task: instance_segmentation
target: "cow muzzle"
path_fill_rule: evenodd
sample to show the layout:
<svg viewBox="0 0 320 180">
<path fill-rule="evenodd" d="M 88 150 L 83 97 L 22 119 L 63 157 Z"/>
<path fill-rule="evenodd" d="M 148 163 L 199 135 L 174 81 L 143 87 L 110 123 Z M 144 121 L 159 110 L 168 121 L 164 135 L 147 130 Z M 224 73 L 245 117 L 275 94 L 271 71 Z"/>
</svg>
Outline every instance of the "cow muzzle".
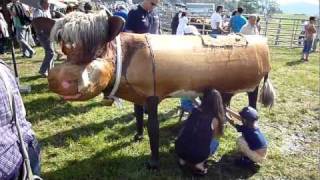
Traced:
<svg viewBox="0 0 320 180">
<path fill-rule="evenodd" d="M 87 64 L 83 65 L 79 65 L 68 63 L 61 64 L 55 67 L 49 71 L 48 79 L 49 85 L 49 89 L 58 94 L 62 96 L 65 100 L 76 101 L 82 101 L 90 99 L 100 94 L 102 90 L 106 88 L 113 74 L 114 69 L 113 64 L 105 60 L 101 59 L 97 59 Z"/>
</svg>

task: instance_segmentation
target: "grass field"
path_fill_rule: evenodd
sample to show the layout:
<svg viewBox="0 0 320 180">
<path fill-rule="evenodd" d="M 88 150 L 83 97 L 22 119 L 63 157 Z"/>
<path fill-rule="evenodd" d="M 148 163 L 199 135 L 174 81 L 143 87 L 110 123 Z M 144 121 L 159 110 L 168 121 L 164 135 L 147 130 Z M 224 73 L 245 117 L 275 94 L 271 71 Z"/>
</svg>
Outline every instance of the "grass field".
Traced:
<svg viewBox="0 0 320 180">
<path fill-rule="evenodd" d="M 114 107 L 105 107 L 100 102 L 101 96 L 87 102 L 62 102 L 59 97 L 48 90 L 46 79 L 40 78 L 37 73 L 43 56 L 43 49 L 37 48 L 37 55 L 32 59 L 20 59 L 21 54 L 17 54 L 17 59 L 21 84 L 31 86 L 32 92 L 23 96 L 28 118 L 32 124 L 42 148 L 42 175 L 45 180 L 127 179 L 186 179 L 191 178 L 190 174 L 181 171 L 176 164 L 173 142 L 181 124 L 178 120 L 178 101 L 174 99 L 168 99 L 161 103 L 159 115 L 160 123 L 160 145 L 161 167 L 160 171 L 155 172 L 147 170 L 144 164 L 149 157 L 149 142 L 145 128 L 145 140 L 136 143 L 132 141 L 135 130 L 135 123 L 133 113 L 133 105 L 127 102 L 121 110 Z M 300 49 L 285 49 L 277 48 L 272 50 L 272 63 L 273 69 L 270 77 L 277 91 L 277 102 L 271 110 L 259 107 L 261 116 L 260 125 L 269 142 L 268 160 L 258 169 L 246 169 L 235 166 L 232 162 L 238 155 L 235 149 L 235 141 L 239 134 L 227 123 L 225 135 L 221 138 L 218 152 L 209 161 L 210 169 L 206 179 L 244 179 L 248 178 L 257 179 L 320 179 L 319 168 L 319 54 L 312 54 L 309 63 L 300 63 Z M 232 100 L 232 107 L 239 109 L 247 104 L 246 96 L 239 94 Z M 10 56 L 6 54 L 3 58 L 10 64 Z"/>
</svg>

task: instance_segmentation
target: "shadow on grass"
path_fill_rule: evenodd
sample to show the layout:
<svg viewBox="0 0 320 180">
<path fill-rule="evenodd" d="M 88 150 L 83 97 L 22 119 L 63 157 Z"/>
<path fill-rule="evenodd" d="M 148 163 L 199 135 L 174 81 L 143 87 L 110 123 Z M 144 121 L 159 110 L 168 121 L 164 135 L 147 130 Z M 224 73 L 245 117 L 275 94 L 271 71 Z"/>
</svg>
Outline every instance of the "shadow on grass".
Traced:
<svg viewBox="0 0 320 180">
<path fill-rule="evenodd" d="M 132 113 L 130 114 L 126 114 L 122 116 L 118 117 L 114 119 L 106 119 L 105 121 L 98 123 L 94 123 L 65 131 L 43 139 L 40 139 L 41 146 L 53 145 L 55 147 L 62 147 L 66 145 L 66 141 L 67 139 L 71 139 L 74 141 L 78 141 L 80 137 L 89 136 L 96 134 L 101 131 L 105 129 L 106 127 L 111 129 L 114 125 L 119 124 L 127 124 L 134 119 L 134 115 Z M 129 134 L 128 129 L 134 130 L 133 129 L 126 126 L 126 128 L 121 132 L 119 132 L 119 136 L 126 136 Z M 114 137 L 110 137 L 110 139 L 117 139 Z"/>
<path fill-rule="evenodd" d="M 97 103 L 92 103 L 84 106 L 78 107 L 72 105 L 71 103 L 65 102 L 57 98 L 53 97 L 40 97 L 36 99 L 29 102 L 24 103 L 25 106 L 27 111 L 27 116 L 28 120 L 32 123 L 38 121 L 40 121 L 44 119 L 52 121 L 59 119 L 61 117 L 72 115 L 77 115 L 88 112 L 89 111 L 93 108 L 101 106 L 101 104 Z"/>
<path fill-rule="evenodd" d="M 133 155 L 117 153 L 121 149 L 127 148 L 132 144 L 129 142 L 123 142 L 107 148 L 86 159 L 80 160 L 73 160 L 66 162 L 65 166 L 57 170 L 49 172 L 43 174 L 43 178 L 50 180 L 58 180 L 71 179 L 84 180 L 93 179 L 97 180 L 114 179 L 209 179 L 224 180 L 243 179 L 247 179 L 254 175 L 258 170 L 247 169 L 233 166 L 232 161 L 235 155 L 231 154 L 224 155 L 219 162 L 214 162 L 209 165 L 209 172 L 204 178 L 194 177 L 189 170 L 181 170 L 176 163 L 176 158 L 174 153 L 166 152 L 160 152 L 161 164 L 160 171 L 151 171 L 146 168 L 145 164 L 150 157 L 147 155 L 141 155 L 137 156 Z"/>
<path fill-rule="evenodd" d="M 208 176 L 211 177 L 216 177 L 216 179 L 228 180 L 239 179 L 247 179 L 249 178 L 258 172 L 259 168 L 260 167 L 240 167 L 236 165 L 234 163 L 236 159 L 240 157 L 239 153 L 235 151 L 232 151 L 222 156 L 220 160 L 217 162 L 213 161 L 209 161 L 209 172 Z"/>
<path fill-rule="evenodd" d="M 287 66 L 293 66 L 305 63 L 301 60 L 297 60 L 299 61 L 291 61 L 286 63 Z"/>
<path fill-rule="evenodd" d="M 40 75 L 36 75 L 32 76 L 20 77 L 20 81 L 25 82 L 27 82 L 37 80 L 40 78 Z"/>
<path fill-rule="evenodd" d="M 113 119 L 107 119 L 102 122 L 98 123 L 92 123 L 88 125 L 83 126 L 62 132 L 56 134 L 40 140 L 41 146 L 53 145 L 55 147 L 62 147 L 66 145 L 66 140 L 71 138 L 74 141 L 78 141 L 80 137 L 93 135 L 105 129 L 108 131 L 110 129 L 112 130 L 115 125 L 120 124 L 130 124 L 122 127 L 120 129 L 116 129 L 117 134 L 111 133 L 106 135 L 105 139 L 108 141 L 112 140 L 113 141 L 119 140 L 119 139 L 127 137 L 131 135 L 133 140 L 133 136 L 136 132 L 136 127 L 135 122 L 131 123 L 135 118 L 133 113 L 129 113 Z M 161 119 L 167 119 L 173 115 L 178 109 L 173 109 L 168 112 L 164 113 L 160 113 L 159 116 Z M 171 131 L 167 126 L 164 130 L 171 132 Z M 79 112 L 80 108 L 76 108 L 74 112 Z M 67 107 L 69 108 L 63 107 L 69 110 L 72 110 L 72 107 Z M 164 138 L 166 139 L 166 143 L 170 142 L 168 138 Z M 163 130 L 161 129 L 159 134 L 161 135 Z M 58 113 L 52 112 L 49 114 L 56 114 Z M 59 109 L 53 110 L 54 111 L 61 111 Z M 88 106 L 84 107 L 88 109 Z M 167 136 L 167 133 L 163 133 Z M 174 125 L 170 128 L 175 127 Z"/>
<path fill-rule="evenodd" d="M 48 84 L 46 83 L 43 83 L 39 84 L 32 84 L 31 87 L 31 92 L 27 94 L 36 94 L 47 93 L 49 92 L 48 88 Z M 40 76 L 37 77 L 40 78 Z"/>
<path fill-rule="evenodd" d="M 97 153 L 90 158 L 79 161 L 76 160 L 67 162 L 67 165 L 61 169 L 43 174 L 43 178 L 47 180 L 63 180 L 67 179 L 74 180 L 95 180 L 118 179 L 137 179 L 132 176 L 132 174 L 136 174 L 138 176 L 144 174 L 145 176 L 147 170 L 144 167 L 144 163 L 149 157 L 145 155 L 136 157 L 132 156 L 120 155 L 116 156 L 116 157 L 112 155 L 113 152 L 123 148 L 129 144 L 120 144 L 116 147 L 113 147 L 113 150 L 109 148 L 103 150 Z M 127 166 L 130 165 L 130 167 Z"/>
</svg>

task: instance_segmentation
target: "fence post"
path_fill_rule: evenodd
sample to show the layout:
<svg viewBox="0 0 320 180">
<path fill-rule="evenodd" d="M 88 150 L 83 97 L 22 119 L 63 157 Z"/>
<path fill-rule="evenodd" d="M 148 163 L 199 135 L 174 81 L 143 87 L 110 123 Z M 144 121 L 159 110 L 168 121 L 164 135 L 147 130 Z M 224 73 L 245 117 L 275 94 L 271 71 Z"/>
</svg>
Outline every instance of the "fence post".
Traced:
<svg viewBox="0 0 320 180">
<path fill-rule="evenodd" d="M 265 28 L 265 37 L 267 37 L 268 30 L 268 26 L 269 22 L 268 23 L 269 19 L 266 15 L 265 17 L 265 25 L 266 23 Z"/>
<path fill-rule="evenodd" d="M 294 34 L 295 30 L 296 20 L 293 20 L 293 24 L 291 38 L 290 44 L 290 48 L 293 48 L 294 35 L 295 33 Z"/>
<path fill-rule="evenodd" d="M 206 32 L 205 31 L 205 21 L 202 21 L 202 33 L 204 36 Z"/>
<path fill-rule="evenodd" d="M 281 30 L 281 20 L 283 19 L 279 19 L 279 25 L 278 26 L 277 33 L 275 41 L 275 45 L 279 45 L 279 37 Z"/>
</svg>

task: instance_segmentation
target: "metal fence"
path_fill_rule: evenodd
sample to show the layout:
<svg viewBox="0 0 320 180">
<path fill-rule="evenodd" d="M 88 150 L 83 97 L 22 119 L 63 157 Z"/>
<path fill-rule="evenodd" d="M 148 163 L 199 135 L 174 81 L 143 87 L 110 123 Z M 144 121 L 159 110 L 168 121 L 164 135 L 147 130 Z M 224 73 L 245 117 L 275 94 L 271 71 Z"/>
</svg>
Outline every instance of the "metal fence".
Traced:
<svg viewBox="0 0 320 180">
<path fill-rule="evenodd" d="M 266 18 L 261 16 L 260 24 L 261 26 L 261 30 L 260 34 L 268 37 L 268 44 L 271 46 L 283 47 L 294 48 L 303 47 L 304 34 L 303 30 L 304 24 L 308 19 L 300 19 L 302 18 L 296 19 L 290 18 L 272 17 Z M 207 34 L 211 32 L 211 27 L 209 22 L 209 17 L 192 17 L 195 18 L 202 19 L 203 23 L 188 23 L 191 25 L 195 25 L 201 34 Z M 170 26 L 172 18 L 175 14 L 169 11 L 165 11 L 161 13 L 162 27 L 163 31 L 171 32 L 171 28 Z M 319 29 L 320 20 L 317 23 L 317 29 Z"/>
</svg>

